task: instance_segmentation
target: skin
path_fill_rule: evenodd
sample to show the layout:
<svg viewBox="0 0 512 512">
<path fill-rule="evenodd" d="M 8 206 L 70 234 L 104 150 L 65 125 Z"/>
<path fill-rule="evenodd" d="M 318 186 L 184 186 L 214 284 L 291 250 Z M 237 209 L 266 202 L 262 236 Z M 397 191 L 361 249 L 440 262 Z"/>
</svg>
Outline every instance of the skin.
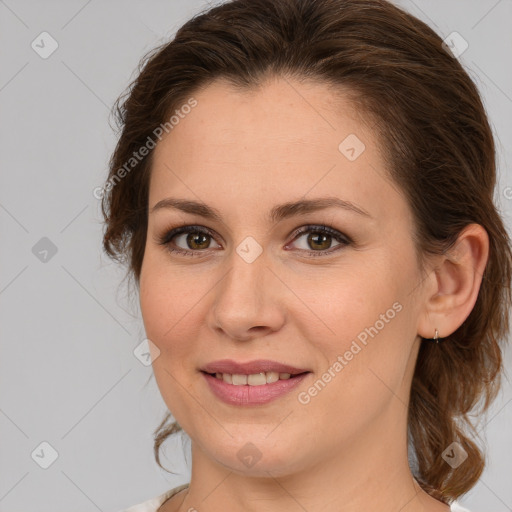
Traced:
<svg viewBox="0 0 512 512">
<path fill-rule="evenodd" d="M 149 215 L 147 241 L 140 279 L 140 302 L 146 334 L 153 344 L 153 370 L 165 404 L 191 439 L 192 471 L 190 487 L 164 503 L 159 512 L 198 510 L 212 512 L 228 510 L 261 511 L 356 512 L 363 510 L 414 512 L 447 512 L 449 507 L 424 493 L 411 475 L 407 455 L 407 404 L 416 359 L 422 337 L 448 336 L 467 318 L 476 300 L 488 253 L 488 239 L 484 229 L 474 224 L 465 229 L 452 253 L 429 260 L 427 271 L 421 274 L 412 239 L 414 225 L 411 211 L 398 186 L 388 179 L 376 136 L 346 97 L 335 98 L 325 85 L 274 78 L 254 92 L 238 92 L 219 80 L 193 96 L 199 103 L 156 145 L 149 194 L 149 209 L 167 196 L 204 202 L 220 211 L 222 223 L 173 209 L 159 209 Z M 225 358 L 244 361 L 262 358 L 286 363 L 312 371 L 296 390 L 266 405 L 244 407 L 224 404 L 211 393 L 199 369 L 208 362 Z M 298 394 L 309 389 L 366 328 L 373 325 L 397 302 L 403 307 L 308 404 L 299 403 Z M 270 225 L 265 216 L 277 203 L 328 196 L 349 200 L 368 212 L 370 218 L 338 207 L 296 216 Z M 202 254 L 195 258 L 172 253 L 157 242 L 171 227 L 200 225 L 212 230 L 213 236 L 188 245 L 186 234 L 174 237 L 174 247 Z M 333 238 L 314 246 L 307 242 L 310 231 L 292 238 L 293 230 L 310 224 L 326 225 L 355 240 L 346 246 Z M 355 134 L 367 147 L 355 161 L 348 160 L 337 147 L 350 134 Z M 264 249 L 261 255 L 249 264 L 235 249 L 249 235 Z M 249 468 L 236 455 L 248 443 L 254 443 L 262 458 Z M 306 250 L 332 252 L 315 258 Z"/>
</svg>

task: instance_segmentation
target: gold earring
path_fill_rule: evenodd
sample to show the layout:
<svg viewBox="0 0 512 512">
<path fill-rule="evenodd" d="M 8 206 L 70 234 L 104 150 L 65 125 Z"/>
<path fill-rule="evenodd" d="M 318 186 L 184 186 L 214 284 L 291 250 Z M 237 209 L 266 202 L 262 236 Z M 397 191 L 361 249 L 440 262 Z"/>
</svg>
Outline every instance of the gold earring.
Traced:
<svg viewBox="0 0 512 512">
<path fill-rule="evenodd" d="M 439 337 L 437 328 L 436 327 L 435 332 L 434 340 L 438 345 L 439 341 Z"/>
</svg>

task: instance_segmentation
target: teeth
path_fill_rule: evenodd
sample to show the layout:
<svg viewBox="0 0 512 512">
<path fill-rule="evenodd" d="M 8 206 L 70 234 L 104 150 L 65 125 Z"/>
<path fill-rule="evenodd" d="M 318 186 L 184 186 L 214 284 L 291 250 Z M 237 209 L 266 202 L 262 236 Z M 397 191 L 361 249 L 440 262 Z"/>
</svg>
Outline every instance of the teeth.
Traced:
<svg viewBox="0 0 512 512">
<path fill-rule="evenodd" d="M 289 379 L 291 375 L 289 373 L 267 372 L 260 372 L 262 373 L 248 375 L 238 374 L 215 373 L 216 379 L 220 379 L 227 383 L 234 385 L 248 385 L 255 386 L 273 383 L 279 380 L 285 380 Z"/>
</svg>

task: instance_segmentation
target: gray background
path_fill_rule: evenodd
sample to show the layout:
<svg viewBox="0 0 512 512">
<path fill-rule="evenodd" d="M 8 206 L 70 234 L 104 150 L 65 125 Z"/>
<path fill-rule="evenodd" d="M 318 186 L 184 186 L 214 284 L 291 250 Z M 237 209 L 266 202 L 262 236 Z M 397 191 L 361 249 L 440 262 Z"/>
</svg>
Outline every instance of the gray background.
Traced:
<svg viewBox="0 0 512 512">
<path fill-rule="evenodd" d="M 0 156 L 2 163 L 0 190 L 0 315 L 1 336 L 0 381 L 0 511 L 116 511 L 159 494 L 190 479 L 179 440 L 167 442 L 163 462 L 176 476 L 160 470 L 153 459 L 152 433 L 167 410 L 150 371 L 132 353 L 145 337 L 136 298 L 128 299 L 126 286 L 119 286 L 124 270 L 111 263 L 101 250 L 102 225 L 98 201 L 92 191 L 103 183 L 116 138 L 108 123 L 110 106 L 134 76 L 137 64 L 144 53 L 172 35 L 189 17 L 208 4 L 200 1 L 81 0 L 57 1 L 0 0 L 1 63 L 0 68 Z M 483 94 L 498 142 L 500 177 L 496 199 L 510 227 L 512 178 L 511 174 L 512 108 L 512 0 L 418 0 L 397 2 L 430 25 L 444 38 L 456 30 L 469 42 L 469 49 L 460 57 Z M 460 501 L 474 512 L 499 512 L 512 510 L 512 387 L 506 378 L 504 388 L 481 428 L 487 438 L 489 464 L 479 484 Z M 30 45 L 44 30 L 50 33 L 60 46 L 45 60 Z M 47 470 L 39 466 L 51 452 L 40 443 L 48 442 L 59 456 Z M 51 245 L 57 253 L 37 253 Z M 510 349 L 506 355 L 506 365 L 512 369 Z"/>
</svg>

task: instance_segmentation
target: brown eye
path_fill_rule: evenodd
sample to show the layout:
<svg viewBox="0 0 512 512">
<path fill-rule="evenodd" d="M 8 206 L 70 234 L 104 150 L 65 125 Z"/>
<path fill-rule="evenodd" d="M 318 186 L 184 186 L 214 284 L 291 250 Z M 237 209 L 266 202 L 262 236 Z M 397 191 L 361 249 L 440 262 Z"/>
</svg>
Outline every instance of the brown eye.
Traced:
<svg viewBox="0 0 512 512">
<path fill-rule="evenodd" d="M 202 256 L 209 253 L 208 249 L 212 249 L 211 242 L 217 243 L 209 230 L 200 226 L 184 226 L 172 229 L 162 236 L 157 238 L 157 242 L 161 245 L 166 246 L 170 253 L 175 253 L 187 256 Z M 300 252 L 304 252 L 312 256 L 318 256 L 329 255 L 354 242 L 349 237 L 334 229 L 324 225 L 316 226 L 312 226 L 307 226 L 295 231 L 293 243 L 307 235 L 305 242 L 306 247 L 299 248 Z M 333 246 L 333 241 L 337 241 L 337 245 Z M 221 247 L 217 244 L 217 248 Z"/>
<path fill-rule="evenodd" d="M 331 245 L 332 241 L 332 236 L 323 234 L 313 233 L 315 234 L 309 234 L 307 238 L 307 242 L 312 248 L 322 250 L 329 249 Z"/>
<path fill-rule="evenodd" d="M 171 253 L 176 253 L 190 256 L 199 255 L 211 248 L 211 242 L 213 238 L 212 234 L 205 228 L 197 226 L 183 226 L 169 231 L 156 241 L 161 245 L 166 246 Z"/>
<path fill-rule="evenodd" d="M 306 227 L 296 231 L 295 233 L 294 244 L 303 237 L 302 247 L 298 248 L 313 256 L 329 255 L 345 246 L 349 245 L 353 242 L 349 237 L 334 229 L 327 226 L 306 226 Z M 333 241 L 339 242 L 333 247 Z"/>
<path fill-rule="evenodd" d="M 207 249 L 209 245 L 210 240 L 211 236 L 206 234 L 200 233 L 195 233 L 186 235 L 186 244 L 188 248 L 198 250 Z"/>
</svg>

